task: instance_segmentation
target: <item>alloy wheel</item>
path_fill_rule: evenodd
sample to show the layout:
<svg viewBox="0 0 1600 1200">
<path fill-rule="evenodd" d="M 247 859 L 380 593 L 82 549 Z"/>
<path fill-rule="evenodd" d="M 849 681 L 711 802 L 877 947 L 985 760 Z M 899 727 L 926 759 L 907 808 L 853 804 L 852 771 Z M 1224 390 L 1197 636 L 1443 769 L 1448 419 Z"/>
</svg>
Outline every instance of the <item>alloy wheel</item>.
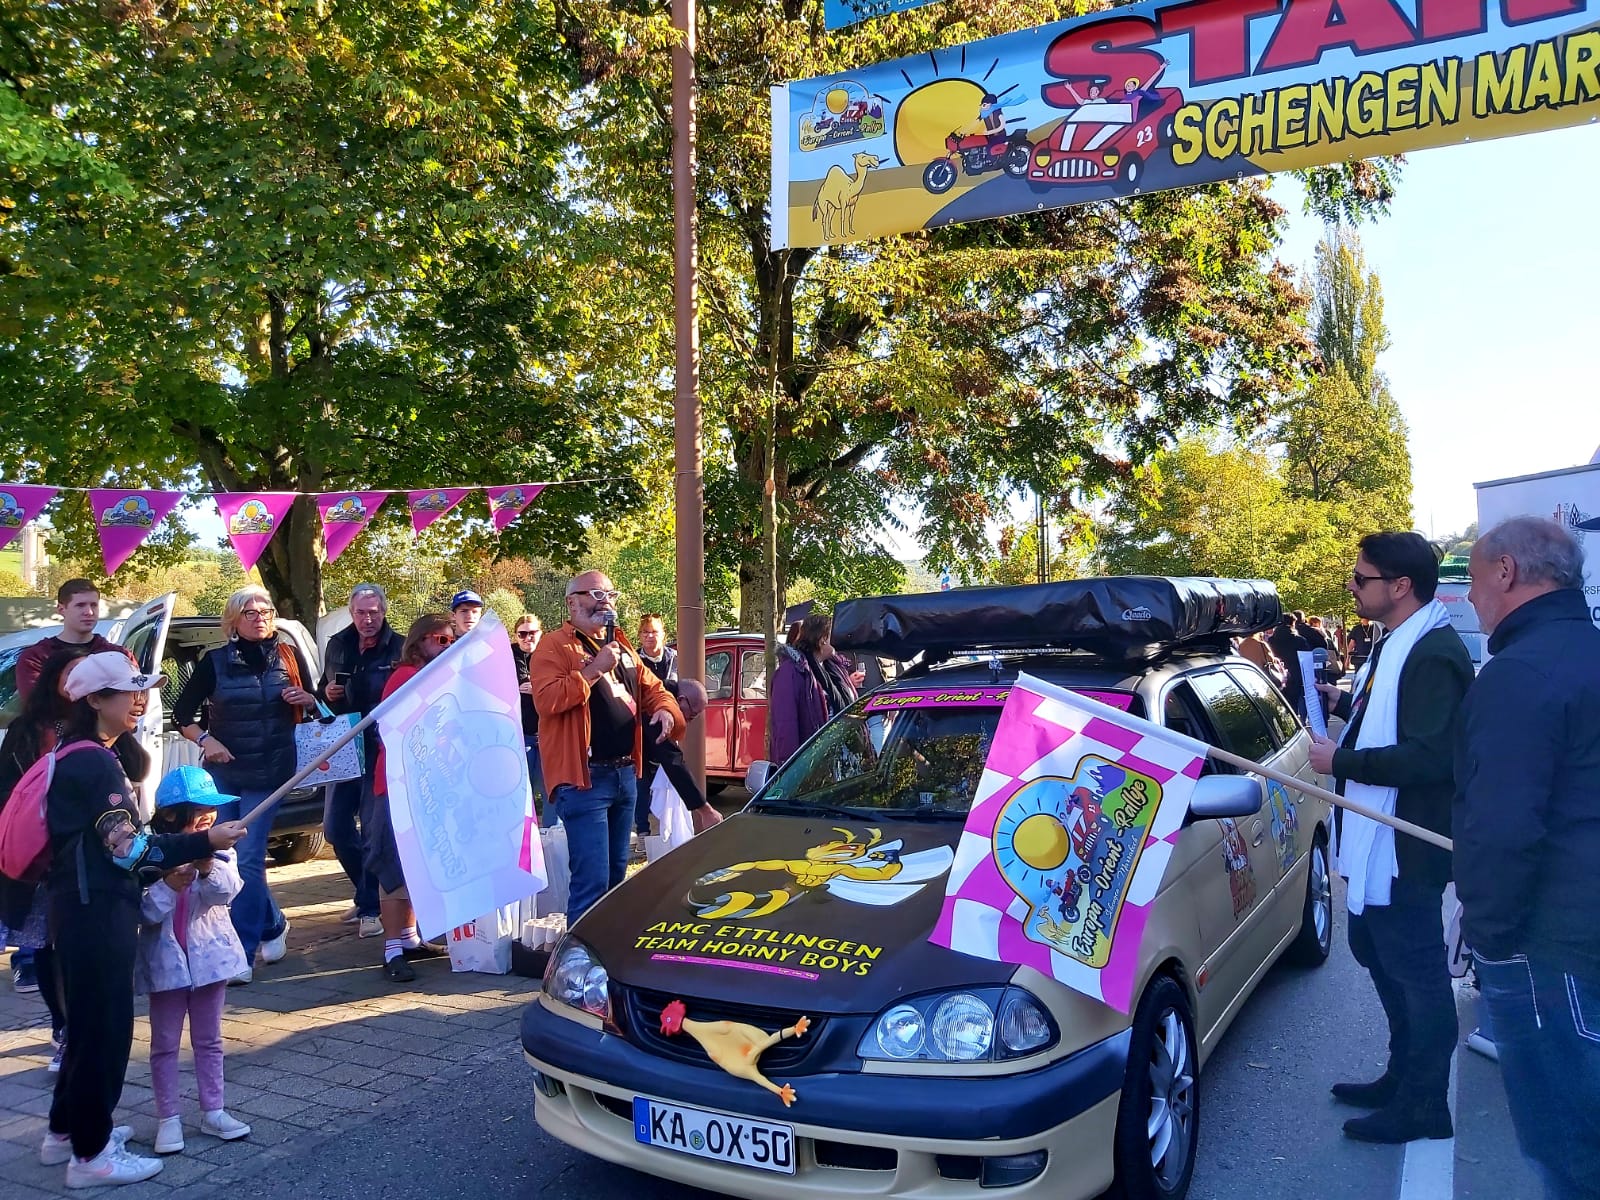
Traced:
<svg viewBox="0 0 1600 1200">
<path fill-rule="evenodd" d="M 1189 1147 L 1194 1135 L 1194 1061 L 1188 1033 L 1183 1018 L 1169 1007 L 1161 1016 L 1150 1062 L 1151 1099 L 1147 1127 L 1152 1168 L 1164 1187 L 1174 1187 L 1182 1177 L 1189 1159 Z"/>
</svg>

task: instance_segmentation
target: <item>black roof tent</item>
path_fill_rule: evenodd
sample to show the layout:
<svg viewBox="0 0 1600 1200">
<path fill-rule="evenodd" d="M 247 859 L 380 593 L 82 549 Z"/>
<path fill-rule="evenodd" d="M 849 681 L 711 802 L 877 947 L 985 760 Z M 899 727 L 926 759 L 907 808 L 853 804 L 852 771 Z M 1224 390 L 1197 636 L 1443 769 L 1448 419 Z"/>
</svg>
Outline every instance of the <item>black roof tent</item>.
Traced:
<svg viewBox="0 0 1600 1200">
<path fill-rule="evenodd" d="M 1128 576 L 1091 578 L 1045 584 L 955 589 L 941 592 L 861 598 L 842 602 L 834 609 L 832 642 L 838 649 L 862 651 L 907 660 L 922 652 L 934 658 L 961 652 L 1049 648 L 1082 651 L 1117 660 L 1149 659 L 1186 644 L 1214 643 L 1274 627 L 1283 611 L 1274 584 L 1263 580 Z"/>
</svg>

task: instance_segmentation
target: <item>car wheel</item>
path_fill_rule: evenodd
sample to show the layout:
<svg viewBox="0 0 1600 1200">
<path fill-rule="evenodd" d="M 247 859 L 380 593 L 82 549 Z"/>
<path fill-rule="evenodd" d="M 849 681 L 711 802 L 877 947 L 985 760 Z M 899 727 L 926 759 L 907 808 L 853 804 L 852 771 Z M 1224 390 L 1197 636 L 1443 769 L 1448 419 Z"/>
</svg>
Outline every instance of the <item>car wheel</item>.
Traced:
<svg viewBox="0 0 1600 1200">
<path fill-rule="evenodd" d="M 1163 975 L 1155 978 L 1140 1001 L 1133 1022 L 1128 1065 L 1119 1108 L 1114 1147 L 1117 1181 L 1126 1200 L 1176 1200 L 1187 1193 L 1196 1159 L 1200 1111 L 1196 1044 L 1186 991 L 1173 979 Z"/>
<path fill-rule="evenodd" d="M 1131 190 L 1137 187 L 1142 183 L 1143 175 L 1143 162 L 1138 154 L 1130 154 L 1124 158 L 1119 173 L 1119 182 L 1124 190 Z"/>
<path fill-rule="evenodd" d="M 1319 832 L 1316 836 L 1309 856 L 1307 886 L 1300 932 L 1287 951 L 1289 961 L 1303 966 L 1316 967 L 1323 965 L 1330 955 L 1333 935 L 1333 915 L 1331 877 L 1328 850 L 1324 836 Z"/>
<path fill-rule="evenodd" d="M 291 836 L 271 845 L 268 850 L 272 858 L 278 865 L 289 865 L 309 861 L 320 853 L 326 843 L 322 833 L 305 833 Z"/>
</svg>

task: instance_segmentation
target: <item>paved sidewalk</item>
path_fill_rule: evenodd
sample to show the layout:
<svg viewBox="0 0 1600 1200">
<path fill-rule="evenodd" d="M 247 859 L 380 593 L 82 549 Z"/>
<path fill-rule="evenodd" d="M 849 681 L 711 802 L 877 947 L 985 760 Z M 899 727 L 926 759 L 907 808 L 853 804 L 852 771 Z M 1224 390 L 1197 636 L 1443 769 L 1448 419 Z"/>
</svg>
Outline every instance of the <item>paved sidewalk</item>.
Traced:
<svg viewBox="0 0 1600 1200">
<path fill-rule="evenodd" d="M 368 1121 L 428 1083 L 464 1077 L 489 1060 L 506 1057 L 515 1047 L 520 1012 L 538 982 L 511 975 L 452 974 L 446 959 L 417 962 L 418 979 L 410 985 L 389 984 L 380 974 L 382 939 L 361 940 L 339 919 L 350 903 L 350 887 L 335 861 L 329 858 L 269 871 L 274 891 L 292 922 L 287 958 L 273 966 L 258 966 L 253 984 L 230 988 L 224 1022 L 228 1110 L 254 1127 L 249 1139 L 225 1144 L 193 1131 L 198 1115 L 187 1045 L 182 1051 L 187 1149 L 165 1159 L 165 1170 L 149 1183 L 114 1190 L 120 1198 L 162 1197 L 202 1181 L 209 1189 L 249 1179 L 288 1155 L 303 1155 L 324 1139 Z M 41 1167 L 36 1159 L 56 1078 L 46 1070 L 50 1053 L 48 1017 L 39 997 L 11 992 L 8 972 L 0 987 L 0 1172 L 6 1200 L 32 1200 L 66 1194 L 63 1167 Z M 149 1032 L 141 999 L 132 1055 L 117 1121 L 134 1126 L 134 1150 L 149 1154 L 156 1119 L 148 1066 Z"/>
</svg>

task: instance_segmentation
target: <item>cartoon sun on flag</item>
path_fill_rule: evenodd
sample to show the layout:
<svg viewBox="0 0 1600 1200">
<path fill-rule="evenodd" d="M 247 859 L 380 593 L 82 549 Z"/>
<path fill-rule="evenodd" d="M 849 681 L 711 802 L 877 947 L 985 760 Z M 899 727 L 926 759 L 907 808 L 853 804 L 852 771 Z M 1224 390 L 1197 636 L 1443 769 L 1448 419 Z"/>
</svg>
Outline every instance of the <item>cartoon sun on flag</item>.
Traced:
<svg viewBox="0 0 1600 1200">
<path fill-rule="evenodd" d="M 369 514 L 360 496 L 345 496 L 327 511 L 326 520 L 336 522 L 357 522 L 365 520 Z"/>
<path fill-rule="evenodd" d="M 443 491 L 432 491 L 414 500 L 411 506 L 414 510 L 428 511 L 435 510 L 442 512 L 451 507 L 450 497 Z"/>
<path fill-rule="evenodd" d="M 1005 883 L 1030 907 L 1023 925 L 1027 938 L 1097 968 L 1109 960 L 1110 943 L 1150 819 L 1160 803 L 1161 787 L 1155 780 L 1094 754 L 1081 758 L 1071 777 L 1050 776 L 1037 778 L 1018 790 L 999 813 L 994 830 L 994 861 Z"/>
<path fill-rule="evenodd" d="M 252 499 L 243 504 L 230 520 L 228 529 L 229 535 L 255 535 L 268 534 L 273 530 L 275 522 L 271 513 L 261 501 Z"/>
<path fill-rule="evenodd" d="M 100 524 L 104 527 L 151 527 L 154 522 L 154 515 L 147 500 L 142 496 L 127 496 L 102 512 Z"/>
</svg>

